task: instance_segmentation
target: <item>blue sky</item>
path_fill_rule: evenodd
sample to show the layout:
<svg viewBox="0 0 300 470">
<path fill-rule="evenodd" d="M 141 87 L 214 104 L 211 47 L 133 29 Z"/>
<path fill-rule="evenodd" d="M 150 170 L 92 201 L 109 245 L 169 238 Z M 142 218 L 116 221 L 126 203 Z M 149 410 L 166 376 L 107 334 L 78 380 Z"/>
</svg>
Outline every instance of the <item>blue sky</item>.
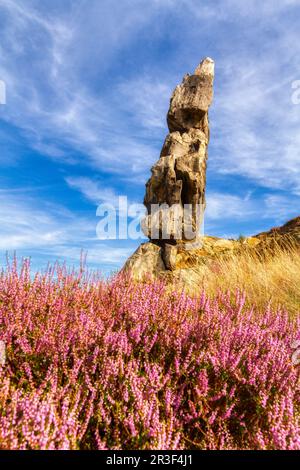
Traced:
<svg viewBox="0 0 300 470">
<path fill-rule="evenodd" d="M 81 250 L 88 252 L 88 264 L 106 273 L 118 269 L 140 242 L 96 239 L 97 204 L 125 195 L 133 202 L 142 202 L 145 182 L 149 178 L 151 166 L 158 158 L 167 130 L 165 117 L 171 93 L 185 73 L 193 71 L 203 57 L 210 55 L 216 62 L 215 98 L 210 112 L 211 134 L 209 153 L 207 200 L 205 231 L 210 234 L 229 237 L 253 234 L 284 222 L 300 213 L 300 106 L 292 103 L 292 82 L 300 79 L 300 0 L 213 0 L 0 0 L 0 79 L 6 83 L 7 104 L 0 106 L 0 249 L 2 261 L 7 251 L 31 257 L 34 267 L 39 268 L 56 259 L 77 264 Z"/>
</svg>

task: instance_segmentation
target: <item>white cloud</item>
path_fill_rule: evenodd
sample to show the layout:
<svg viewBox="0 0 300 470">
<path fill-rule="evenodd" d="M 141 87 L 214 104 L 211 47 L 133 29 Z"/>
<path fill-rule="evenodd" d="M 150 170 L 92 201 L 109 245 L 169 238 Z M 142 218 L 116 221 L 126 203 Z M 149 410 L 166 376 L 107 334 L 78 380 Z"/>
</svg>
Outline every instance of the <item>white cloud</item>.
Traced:
<svg viewBox="0 0 300 470">
<path fill-rule="evenodd" d="M 50 246 L 54 246 L 60 243 L 70 243 L 75 240 L 81 240 L 88 239 L 88 235 L 91 231 L 91 223 L 86 220 L 78 219 L 69 211 L 61 207 L 48 204 L 44 202 L 42 205 L 37 205 L 33 197 L 25 197 L 15 192 L 7 191 L 0 192 L 0 224 L 1 228 L 0 245 L 0 249 L 5 250 L 9 249 L 11 250 L 29 248 L 38 248 Z"/>
<path fill-rule="evenodd" d="M 108 204 L 113 206 L 117 209 L 119 206 L 119 197 L 126 197 L 128 206 L 132 204 L 138 204 L 135 202 L 130 200 L 126 194 L 121 193 L 117 193 L 115 189 L 107 186 L 104 182 L 101 183 L 90 178 L 86 177 L 70 177 L 65 178 L 66 181 L 70 188 L 77 190 L 82 193 L 85 198 L 90 201 L 95 205 L 104 204 Z"/>
<path fill-rule="evenodd" d="M 250 178 L 263 186 L 280 189 L 287 189 L 296 194 L 300 193 L 300 139 L 299 135 L 300 121 L 300 107 L 293 105 L 291 98 L 292 93 L 291 84 L 298 72 L 297 65 L 293 59 L 296 49 L 300 50 L 300 46 L 296 43 L 295 48 L 290 51 L 279 42 L 271 46 L 276 49 L 278 56 L 274 56 L 270 49 L 260 59 L 253 57 L 232 57 L 227 58 L 231 65 L 228 69 L 224 63 L 219 64 L 221 77 L 216 93 L 215 102 L 212 112 L 212 136 L 210 162 L 215 171 L 225 174 L 229 173 L 244 176 Z M 285 40 L 287 35 L 292 33 L 284 33 Z"/>
<path fill-rule="evenodd" d="M 81 192 L 85 197 L 87 199 L 96 205 L 101 203 L 110 204 L 116 206 L 118 205 L 119 196 L 113 188 L 108 187 L 103 184 L 101 185 L 97 182 L 89 178 L 85 177 L 67 177 L 66 180 L 67 184 L 72 188 L 77 190 Z"/>
<path fill-rule="evenodd" d="M 209 222 L 214 221 L 218 221 L 221 219 L 229 221 L 230 220 L 246 220 L 250 218 L 253 214 L 255 210 L 255 206 L 251 200 L 250 201 L 247 195 L 243 198 L 235 195 L 219 193 L 210 193 L 207 197 L 206 220 Z"/>
<path fill-rule="evenodd" d="M 199 18 L 219 20 L 226 20 L 238 17 L 250 20 L 264 19 L 264 22 L 269 16 L 270 20 L 279 15 L 284 11 L 299 5 L 298 0 L 281 0 L 277 2 L 273 0 L 264 0 L 263 2 L 260 0 L 214 0 L 214 3 L 208 4 L 202 0 L 178 0 L 178 4 L 181 8 L 190 10 L 189 11 L 194 15 Z"/>
<path fill-rule="evenodd" d="M 108 267 L 115 269 L 121 266 L 134 249 L 130 246 L 124 247 L 119 245 L 118 240 L 110 244 L 96 240 L 96 227 L 98 220 L 86 218 L 82 215 L 77 215 L 62 207 L 50 204 L 37 204 L 35 198 L 22 196 L 17 192 L 1 190 L 0 195 L 0 225 L 1 229 L 0 244 L 0 250 L 10 252 L 15 250 L 19 253 L 28 252 L 36 258 L 40 256 L 48 259 L 62 259 L 71 262 L 79 262 L 82 250 L 87 253 L 87 261 L 92 264 L 100 266 L 104 269 Z"/>
<path fill-rule="evenodd" d="M 90 71 L 92 83 L 96 81 L 95 72 L 101 78 L 114 56 L 144 25 L 149 23 L 162 7 L 145 2 L 142 9 L 140 0 L 115 2 L 115 0 L 99 2 L 95 1 L 83 2 L 61 12 L 43 11 L 43 6 L 35 7 L 35 2 L 27 2 L 26 7 L 13 0 L 2 0 L 0 8 L 5 16 L 5 25 L 0 33 L 2 62 L 0 66 L 0 77 L 7 83 L 8 103 L 3 118 L 21 129 L 33 148 L 50 157 L 69 162 L 83 158 L 74 155 L 79 153 L 85 155 L 85 163 L 112 172 L 123 173 L 125 168 L 137 174 L 144 169 L 144 165 L 153 161 L 155 149 L 150 141 L 131 135 L 126 124 L 116 98 L 114 110 L 112 106 L 112 97 L 108 98 L 100 91 L 95 92 L 86 75 Z M 73 153 L 70 157 L 70 147 Z M 93 46 L 97 42 L 97 49 Z"/>
<path fill-rule="evenodd" d="M 88 249 L 84 249 L 83 252 L 87 257 L 88 264 L 105 268 L 109 267 L 112 271 L 114 269 L 116 270 L 121 268 L 131 254 L 133 253 L 134 249 L 127 247 L 113 247 L 101 242 Z M 78 262 L 80 259 L 81 252 L 79 247 L 59 246 L 53 250 L 49 250 L 47 254 L 74 262 Z"/>
<path fill-rule="evenodd" d="M 285 222 L 290 218 L 297 216 L 299 212 L 300 197 L 278 194 L 267 194 L 258 196 L 250 192 L 246 193 L 243 197 L 236 195 L 225 193 L 212 192 L 207 194 L 207 207 L 205 217 L 208 224 L 219 222 L 219 225 L 240 222 L 250 222 L 254 220 L 258 221 L 271 219 L 276 223 L 281 224 Z"/>
<path fill-rule="evenodd" d="M 123 106 L 126 106 L 126 110 L 131 112 L 133 117 L 140 125 L 144 127 L 150 132 L 156 129 L 165 129 L 167 132 L 166 115 L 169 104 L 171 86 L 169 82 L 164 82 L 157 79 L 157 77 L 144 75 L 144 76 L 128 80 L 120 85 L 119 89 L 121 93 L 125 98 Z"/>
</svg>

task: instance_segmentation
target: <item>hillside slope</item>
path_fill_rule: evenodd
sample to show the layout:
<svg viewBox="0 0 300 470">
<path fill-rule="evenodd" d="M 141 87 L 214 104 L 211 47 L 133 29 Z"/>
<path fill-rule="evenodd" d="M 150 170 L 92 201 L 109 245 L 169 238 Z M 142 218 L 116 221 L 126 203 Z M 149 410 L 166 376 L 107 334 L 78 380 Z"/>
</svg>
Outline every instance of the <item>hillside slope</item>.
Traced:
<svg viewBox="0 0 300 470">
<path fill-rule="evenodd" d="M 235 285 L 242 286 L 247 292 L 250 299 L 254 302 L 264 303 L 275 298 L 275 303 L 284 303 L 293 312 L 300 311 L 300 294 L 297 281 L 300 276 L 300 216 L 283 225 L 251 237 L 235 240 L 230 240 L 206 236 L 200 240 L 201 246 L 191 250 L 185 250 L 183 246 L 177 250 L 176 258 L 173 262 L 173 269 L 166 269 L 162 258 L 160 245 L 149 242 L 141 245 L 131 257 L 124 266 L 124 270 L 131 273 L 134 280 L 140 281 L 162 279 L 171 285 L 175 284 L 192 294 L 196 293 L 203 287 L 214 293 L 218 288 L 234 290 Z"/>
</svg>

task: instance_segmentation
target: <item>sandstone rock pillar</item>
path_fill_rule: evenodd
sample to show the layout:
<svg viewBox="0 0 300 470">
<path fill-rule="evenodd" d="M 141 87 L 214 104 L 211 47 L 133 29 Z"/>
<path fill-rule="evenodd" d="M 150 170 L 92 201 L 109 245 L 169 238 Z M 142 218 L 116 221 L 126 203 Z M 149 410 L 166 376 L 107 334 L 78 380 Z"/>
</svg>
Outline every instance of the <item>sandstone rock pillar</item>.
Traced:
<svg viewBox="0 0 300 470">
<path fill-rule="evenodd" d="M 169 131 L 164 143 L 159 160 L 152 168 L 152 174 L 146 185 L 146 191 L 144 201 L 148 214 L 143 223 L 144 232 L 149 237 L 150 241 L 161 247 L 161 257 L 167 270 L 174 270 L 176 266 L 176 256 L 178 247 L 190 246 L 197 238 L 205 207 L 206 167 L 208 154 L 207 150 L 209 139 L 209 128 L 208 111 L 213 98 L 214 63 L 212 59 L 206 57 L 196 69 L 194 74 L 185 76 L 181 84 L 176 87 L 171 98 L 167 119 Z"/>
</svg>

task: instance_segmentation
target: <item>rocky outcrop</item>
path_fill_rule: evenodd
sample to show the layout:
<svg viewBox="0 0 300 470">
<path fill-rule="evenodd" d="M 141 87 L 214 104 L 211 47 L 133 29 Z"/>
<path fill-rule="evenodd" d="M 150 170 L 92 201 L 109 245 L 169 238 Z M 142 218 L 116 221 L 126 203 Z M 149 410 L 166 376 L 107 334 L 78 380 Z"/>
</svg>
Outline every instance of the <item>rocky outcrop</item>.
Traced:
<svg viewBox="0 0 300 470">
<path fill-rule="evenodd" d="M 167 281 L 184 280 L 184 284 L 189 285 L 197 284 L 201 276 L 202 268 L 207 265 L 218 256 L 222 256 L 231 253 L 236 250 L 241 246 L 240 242 L 236 240 L 228 240 L 207 236 L 202 239 L 201 247 L 188 250 L 183 244 L 176 246 L 167 245 L 163 248 L 157 244 L 152 242 L 147 242 L 141 245 L 126 263 L 124 269 L 132 274 L 133 278 L 139 281 L 147 279 L 152 280 L 159 278 Z M 167 256 L 170 265 L 166 266 L 165 251 L 171 249 Z"/>
<path fill-rule="evenodd" d="M 171 270 L 175 269 L 175 261 L 177 249 L 186 245 L 188 250 L 192 243 L 196 243 L 205 207 L 206 167 L 209 132 L 208 110 L 212 102 L 213 96 L 214 62 L 209 58 L 205 58 L 196 69 L 193 75 L 186 75 L 182 83 L 175 89 L 170 102 L 170 106 L 167 116 L 167 121 L 170 132 L 166 138 L 158 162 L 153 166 L 151 177 L 146 185 L 146 191 L 144 202 L 148 214 L 143 223 L 143 230 L 150 240 L 160 246 L 162 250 L 162 259 L 166 269 Z"/>
<path fill-rule="evenodd" d="M 286 247 L 295 242 L 300 248 L 300 216 L 284 225 L 253 237 L 243 238 L 239 240 L 227 240 L 208 236 L 200 237 L 198 233 L 205 207 L 207 149 L 209 141 L 209 127 L 208 112 L 213 96 L 214 62 L 207 57 L 200 64 L 192 75 L 186 75 L 180 85 L 176 87 L 171 99 L 167 119 L 170 132 L 166 138 L 158 162 L 152 167 L 152 175 L 147 183 L 144 201 L 148 214 L 143 223 L 143 229 L 150 241 L 141 245 L 125 264 L 124 270 L 129 271 L 134 279 L 139 280 L 159 278 L 171 283 L 175 282 L 187 289 L 193 291 L 198 288 L 207 270 L 211 268 L 217 258 L 242 253 L 246 250 L 255 250 L 260 256 L 277 250 L 278 245 Z M 192 211 L 187 211 L 188 217 L 184 209 L 188 205 Z"/>
<path fill-rule="evenodd" d="M 278 249 L 292 249 L 295 254 L 295 248 L 300 251 L 300 216 L 283 225 L 257 235 L 252 237 L 240 238 L 239 240 L 229 239 L 224 239 L 208 236 L 203 237 L 201 247 L 190 250 L 186 250 L 183 245 L 176 246 L 176 251 L 171 253 L 170 259 L 172 264 L 168 270 L 163 261 L 163 248 L 152 242 L 143 243 L 134 254 L 130 257 L 125 266 L 125 270 L 129 271 L 135 280 L 141 281 L 146 280 L 162 279 L 169 284 L 176 284 L 191 293 L 198 291 L 203 282 L 208 271 L 214 267 L 215 261 L 233 256 L 237 260 L 239 255 L 256 253 L 260 259 L 278 254 Z"/>
</svg>

